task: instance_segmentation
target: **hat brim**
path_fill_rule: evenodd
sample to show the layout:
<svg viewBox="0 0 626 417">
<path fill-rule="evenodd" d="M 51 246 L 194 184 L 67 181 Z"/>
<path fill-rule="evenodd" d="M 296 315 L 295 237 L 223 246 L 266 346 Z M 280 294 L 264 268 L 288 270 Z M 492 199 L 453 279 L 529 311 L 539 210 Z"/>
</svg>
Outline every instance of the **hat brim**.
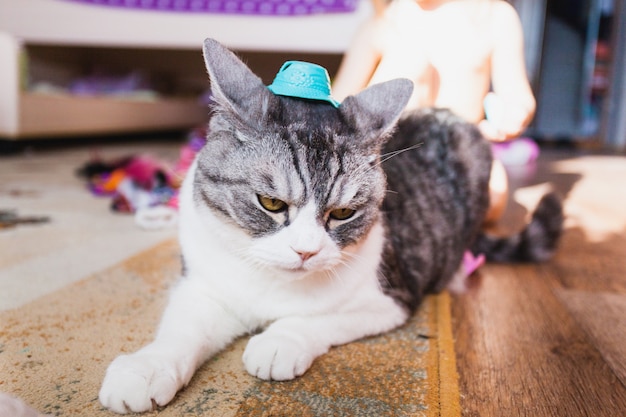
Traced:
<svg viewBox="0 0 626 417">
<path fill-rule="evenodd" d="M 329 103 L 336 108 L 341 104 L 330 95 L 318 90 L 290 85 L 278 85 L 273 83 L 267 87 L 271 92 L 277 95 L 286 96 L 303 99 L 322 101 Z"/>
</svg>

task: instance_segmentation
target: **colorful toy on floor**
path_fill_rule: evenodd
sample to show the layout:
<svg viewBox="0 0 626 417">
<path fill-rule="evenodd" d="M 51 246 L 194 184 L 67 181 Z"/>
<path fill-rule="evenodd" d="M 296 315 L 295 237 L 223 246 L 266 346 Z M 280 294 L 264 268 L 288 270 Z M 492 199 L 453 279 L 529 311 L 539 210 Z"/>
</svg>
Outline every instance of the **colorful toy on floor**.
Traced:
<svg viewBox="0 0 626 417">
<path fill-rule="evenodd" d="M 90 191 L 97 196 L 111 197 L 111 207 L 114 211 L 130 213 L 136 213 L 141 210 L 156 207 L 168 207 L 174 210 L 178 209 L 178 192 L 184 177 L 194 159 L 197 152 L 204 146 L 206 129 L 200 128 L 192 131 L 189 136 L 188 141 L 181 149 L 178 161 L 173 166 L 148 155 L 135 155 L 108 162 L 96 157 L 79 169 L 78 174 L 86 178 Z M 143 217 L 149 219 L 150 215 Z"/>
<path fill-rule="evenodd" d="M 123 158 L 116 161 L 106 162 L 97 158 L 89 162 L 78 171 L 87 179 L 89 188 L 94 195 L 112 197 L 112 209 L 121 212 L 133 212 L 138 208 L 167 202 L 174 193 L 174 187 L 172 171 L 166 164 L 146 155 L 141 155 Z"/>
</svg>

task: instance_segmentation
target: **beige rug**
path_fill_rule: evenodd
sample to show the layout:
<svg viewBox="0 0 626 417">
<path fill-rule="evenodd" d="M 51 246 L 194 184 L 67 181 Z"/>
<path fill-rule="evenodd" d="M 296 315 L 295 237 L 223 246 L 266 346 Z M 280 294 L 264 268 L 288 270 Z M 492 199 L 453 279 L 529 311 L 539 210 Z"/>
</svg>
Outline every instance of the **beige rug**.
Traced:
<svg viewBox="0 0 626 417">
<path fill-rule="evenodd" d="M 201 368 L 186 389 L 180 392 L 170 405 L 147 415 L 183 416 L 460 416 L 459 396 L 450 318 L 449 297 L 445 293 L 426 299 L 422 307 L 406 325 L 386 335 L 370 338 L 332 349 L 330 353 L 318 359 L 304 377 L 288 382 L 265 382 L 249 376 L 243 369 L 241 357 L 247 339 L 241 339 Z M 19 397 L 40 412 L 56 416 L 113 416 L 98 403 L 98 390 L 108 363 L 120 353 L 134 351 L 150 340 L 164 306 L 168 287 L 176 278 L 180 269 L 178 244 L 172 240 L 148 250 L 113 267 L 16 309 L 0 313 L 0 391 Z"/>
</svg>

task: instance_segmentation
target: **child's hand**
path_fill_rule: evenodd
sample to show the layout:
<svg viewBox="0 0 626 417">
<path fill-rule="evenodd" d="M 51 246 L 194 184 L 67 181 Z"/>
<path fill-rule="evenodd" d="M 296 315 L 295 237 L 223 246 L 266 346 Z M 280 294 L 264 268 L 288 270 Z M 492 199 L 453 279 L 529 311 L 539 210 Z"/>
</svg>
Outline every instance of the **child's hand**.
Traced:
<svg viewBox="0 0 626 417">
<path fill-rule="evenodd" d="M 478 123 L 478 127 L 484 137 L 490 141 L 495 142 L 503 142 L 509 139 L 509 137 L 493 123 L 488 120 L 484 119 Z"/>
<path fill-rule="evenodd" d="M 511 103 L 507 103 L 499 97 L 493 93 L 488 93 L 484 100 L 484 106 L 486 118 L 479 122 L 478 126 L 482 134 L 489 140 L 495 142 L 503 142 L 517 137 L 521 134 L 524 127 L 527 124 L 528 112 Z"/>
</svg>

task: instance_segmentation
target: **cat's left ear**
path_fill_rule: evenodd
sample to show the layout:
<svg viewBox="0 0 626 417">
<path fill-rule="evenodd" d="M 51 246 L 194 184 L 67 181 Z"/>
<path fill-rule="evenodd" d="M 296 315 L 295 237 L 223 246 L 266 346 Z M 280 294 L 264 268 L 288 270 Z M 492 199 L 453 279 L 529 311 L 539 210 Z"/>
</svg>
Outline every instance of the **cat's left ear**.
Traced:
<svg viewBox="0 0 626 417">
<path fill-rule="evenodd" d="M 244 115 L 246 120 L 262 120 L 268 101 L 272 99 L 272 95 L 267 89 L 260 78 L 256 75 L 232 52 L 215 40 L 209 38 L 204 41 L 203 52 L 206 67 L 209 74 L 211 90 L 214 102 L 219 106 L 230 111 L 235 115 Z"/>
<path fill-rule="evenodd" d="M 382 137 L 393 128 L 407 104 L 413 91 L 413 83 L 407 79 L 395 79 L 393 80 L 374 85 L 364 90 L 356 95 L 347 97 L 341 104 L 339 108 L 349 122 L 362 132 L 374 135 L 374 137 Z"/>
</svg>

